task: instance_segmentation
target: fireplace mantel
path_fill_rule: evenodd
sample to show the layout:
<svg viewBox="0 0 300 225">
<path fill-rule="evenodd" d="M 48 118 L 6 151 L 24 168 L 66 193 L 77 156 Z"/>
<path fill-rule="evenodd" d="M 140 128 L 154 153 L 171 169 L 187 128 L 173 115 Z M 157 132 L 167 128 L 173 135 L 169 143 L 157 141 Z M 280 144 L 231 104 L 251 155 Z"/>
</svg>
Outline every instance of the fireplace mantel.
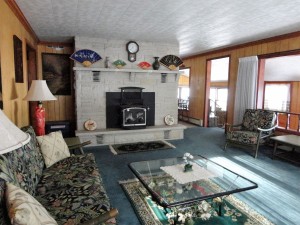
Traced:
<svg viewBox="0 0 300 225">
<path fill-rule="evenodd" d="M 73 70 L 76 71 L 90 71 L 107 72 L 120 72 L 137 73 L 149 73 L 166 74 L 177 74 L 180 72 L 177 70 L 151 70 L 133 69 L 126 69 L 109 68 L 91 67 L 74 67 Z"/>
</svg>

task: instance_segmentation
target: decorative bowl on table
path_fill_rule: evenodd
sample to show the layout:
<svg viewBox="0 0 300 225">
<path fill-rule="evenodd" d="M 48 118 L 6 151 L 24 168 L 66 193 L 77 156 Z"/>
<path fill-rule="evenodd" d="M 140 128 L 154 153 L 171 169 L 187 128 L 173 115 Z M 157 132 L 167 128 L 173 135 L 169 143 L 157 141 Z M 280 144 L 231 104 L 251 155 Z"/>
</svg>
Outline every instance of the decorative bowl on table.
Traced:
<svg viewBox="0 0 300 225">
<path fill-rule="evenodd" d="M 139 66 L 140 68 L 145 70 L 150 68 L 151 66 L 151 64 L 145 61 L 141 62 L 138 64 L 138 68 Z"/>
<path fill-rule="evenodd" d="M 71 59 L 80 63 L 84 66 L 87 67 L 91 66 L 94 63 L 102 59 L 100 55 L 96 52 L 92 50 L 86 49 L 82 49 L 73 53 L 70 57 Z"/>
<path fill-rule="evenodd" d="M 119 59 L 117 60 L 112 63 L 116 68 L 120 69 L 126 65 L 127 64 L 123 61 Z"/>
</svg>

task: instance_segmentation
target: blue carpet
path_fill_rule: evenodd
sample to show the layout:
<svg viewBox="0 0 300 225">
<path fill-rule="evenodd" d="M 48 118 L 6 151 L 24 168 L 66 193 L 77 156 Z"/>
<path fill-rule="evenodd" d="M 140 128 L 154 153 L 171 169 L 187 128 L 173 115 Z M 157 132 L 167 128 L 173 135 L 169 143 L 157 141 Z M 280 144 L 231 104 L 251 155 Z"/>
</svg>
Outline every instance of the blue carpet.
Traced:
<svg viewBox="0 0 300 225">
<path fill-rule="evenodd" d="M 177 157 L 181 157 L 185 152 L 189 152 L 194 155 L 199 154 L 208 158 L 252 180 L 260 186 L 256 189 L 233 195 L 241 200 L 276 224 L 281 225 L 300 225 L 300 209 L 299 205 L 300 201 L 300 167 L 284 161 L 270 159 L 270 154 L 273 150 L 269 147 L 261 146 L 257 160 L 253 158 L 253 151 L 231 147 L 229 146 L 226 151 L 222 151 L 225 139 L 224 130 L 219 128 L 211 128 L 193 127 L 185 130 L 184 140 L 180 140 L 168 141 L 177 147 L 174 149 L 163 150 L 117 155 L 113 155 L 110 151 L 108 146 L 85 148 L 85 152 L 90 152 L 95 154 L 96 158 L 102 178 L 113 207 L 118 208 L 119 212 L 118 221 L 118 225 L 141 225 L 131 205 L 121 187 L 117 181 L 135 178 L 128 166 L 130 162 L 160 158 Z"/>
</svg>

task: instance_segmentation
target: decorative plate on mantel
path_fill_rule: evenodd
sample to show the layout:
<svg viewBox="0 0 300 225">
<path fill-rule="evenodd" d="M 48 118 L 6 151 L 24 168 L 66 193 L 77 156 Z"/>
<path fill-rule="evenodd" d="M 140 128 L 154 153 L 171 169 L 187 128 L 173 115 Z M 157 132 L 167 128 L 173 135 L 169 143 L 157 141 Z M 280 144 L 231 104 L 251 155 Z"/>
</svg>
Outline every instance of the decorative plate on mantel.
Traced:
<svg viewBox="0 0 300 225">
<path fill-rule="evenodd" d="M 97 127 L 97 125 L 95 121 L 90 119 L 86 121 L 85 120 L 84 126 L 86 130 L 91 131 L 95 130 Z"/>
<path fill-rule="evenodd" d="M 90 66 L 94 63 L 102 59 L 100 55 L 94 51 L 92 50 L 86 49 L 82 49 L 73 53 L 70 57 L 72 59 L 82 64 L 83 66 L 88 67 Z"/>
<path fill-rule="evenodd" d="M 166 125 L 169 125 L 170 126 L 174 124 L 175 122 L 175 121 L 174 117 L 168 114 L 169 115 L 165 116 L 164 120 Z"/>
</svg>

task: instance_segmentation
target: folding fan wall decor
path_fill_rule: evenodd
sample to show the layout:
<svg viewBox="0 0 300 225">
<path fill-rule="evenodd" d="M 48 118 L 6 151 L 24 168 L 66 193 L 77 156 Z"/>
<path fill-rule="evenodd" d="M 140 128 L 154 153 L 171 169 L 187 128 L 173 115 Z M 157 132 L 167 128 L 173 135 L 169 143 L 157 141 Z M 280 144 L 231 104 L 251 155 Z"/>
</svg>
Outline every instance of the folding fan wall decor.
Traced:
<svg viewBox="0 0 300 225">
<path fill-rule="evenodd" d="M 183 62 L 178 56 L 172 55 L 167 55 L 163 57 L 160 60 L 160 64 L 161 64 L 171 70 L 174 70 L 179 66 L 183 64 Z"/>
<path fill-rule="evenodd" d="M 102 59 L 100 55 L 94 51 L 92 50 L 86 49 L 82 49 L 73 53 L 70 57 L 72 59 L 82 64 L 83 66 L 88 67 L 92 65 L 94 63 Z"/>
</svg>

